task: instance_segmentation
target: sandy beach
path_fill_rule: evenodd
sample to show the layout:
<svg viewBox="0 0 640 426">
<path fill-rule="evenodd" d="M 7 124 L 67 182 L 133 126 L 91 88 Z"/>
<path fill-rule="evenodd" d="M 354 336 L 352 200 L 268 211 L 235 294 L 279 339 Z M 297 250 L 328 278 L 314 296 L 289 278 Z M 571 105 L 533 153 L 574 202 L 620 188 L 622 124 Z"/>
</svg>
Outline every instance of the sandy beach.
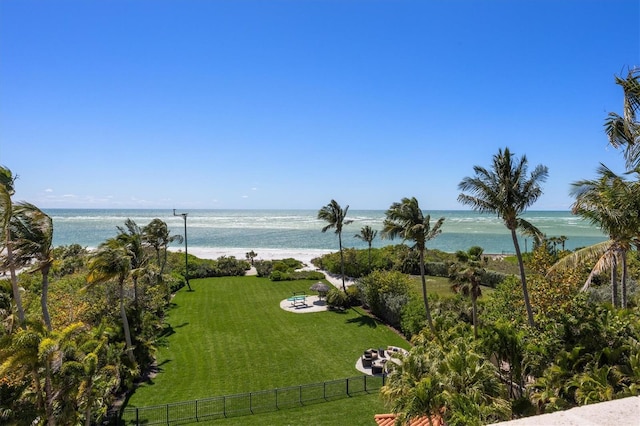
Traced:
<svg viewBox="0 0 640 426">
<path fill-rule="evenodd" d="M 246 253 L 253 251 L 258 254 L 255 260 L 268 260 L 289 258 L 293 258 L 301 261 L 308 267 L 314 267 L 311 263 L 312 259 L 332 252 L 332 250 L 312 249 L 260 249 L 238 248 L 216 248 L 188 247 L 188 253 L 203 259 L 216 259 L 222 256 L 233 256 L 239 259 L 246 259 Z M 169 250 L 184 252 L 179 248 L 172 248 Z"/>
<path fill-rule="evenodd" d="M 239 259 L 246 259 L 246 254 L 252 250 L 258 255 L 254 260 L 269 260 L 289 258 L 297 259 L 305 264 L 305 269 L 318 270 L 311 262 L 312 259 L 334 251 L 333 250 L 311 249 L 256 249 L 234 248 L 208 248 L 196 247 L 192 248 L 188 247 L 188 253 L 203 259 L 216 259 L 222 256 L 233 256 Z M 333 276 L 325 271 L 320 271 L 325 274 L 326 279 L 331 283 L 338 288 L 342 288 L 342 279 L 338 276 Z M 345 286 L 353 285 L 353 281 L 346 279 Z M 170 248 L 171 251 L 178 252 L 183 252 L 183 250 L 176 248 Z"/>
</svg>

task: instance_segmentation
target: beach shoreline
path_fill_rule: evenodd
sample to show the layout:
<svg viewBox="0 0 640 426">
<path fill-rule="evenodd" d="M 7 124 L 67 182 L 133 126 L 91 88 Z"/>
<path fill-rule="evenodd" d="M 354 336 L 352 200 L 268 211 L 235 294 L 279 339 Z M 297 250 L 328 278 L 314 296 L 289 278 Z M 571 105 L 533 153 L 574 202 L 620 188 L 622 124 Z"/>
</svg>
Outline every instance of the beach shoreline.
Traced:
<svg viewBox="0 0 640 426">
<path fill-rule="evenodd" d="M 253 251 L 258 255 L 253 260 L 269 260 L 291 258 L 301 261 L 307 267 L 313 267 L 311 260 L 320 256 L 334 252 L 336 250 L 316 249 L 281 249 L 267 248 L 259 249 L 218 247 L 216 248 L 200 247 L 188 247 L 187 253 L 203 259 L 210 259 L 215 260 L 222 256 L 233 257 L 242 260 L 247 260 L 246 253 Z M 184 252 L 183 248 L 177 247 L 170 247 L 169 250 L 173 252 Z"/>
<path fill-rule="evenodd" d="M 315 249 L 257 249 L 235 248 L 214 248 L 194 247 L 187 250 L 188 253 L 203 259 L 210 259 L 215 260 L 222 256 L 233 257 L 242 260 L 246 260 L 246 253 L 253 251 L 258 254 L 253 260 L 273 260 L 278 259 L 293 258 L 300 261 L 305 265 L 303 269 L 310 270 L 316 270 L 323 273 L 327 281 L 337 288 L 342 288 L 342 281 L 341 277 L 315 267 L 310 261 L 313 259 L 329 253 L 335 252 L 335 250 Z M 345 287 L 354 284 L 353 280 L 345 277 Z M 173 252 L 184 252 L 181 248 L 172 247 L 168 249 Z"/>
</svg>

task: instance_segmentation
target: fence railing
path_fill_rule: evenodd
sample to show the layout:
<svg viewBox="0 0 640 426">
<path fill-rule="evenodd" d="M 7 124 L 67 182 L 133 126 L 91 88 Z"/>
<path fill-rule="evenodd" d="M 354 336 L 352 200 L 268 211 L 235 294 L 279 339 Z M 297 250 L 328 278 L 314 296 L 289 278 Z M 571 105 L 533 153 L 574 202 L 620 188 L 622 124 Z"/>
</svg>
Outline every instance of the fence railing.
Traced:
<svg viewBox="0 0 640 426">
<path fill-rule="evenodd" d="M 131 425 L 186 424 L 200 421 L 254 414 L 301 406 L 307 404 L 327 401 L 369 393 L 379 390 L 385 383 L 385 376 L 370 376 L 365 375 L 310 384 L 232 395 L 215 397 L 148 407 L 125 407 L 119 419 L 113 419 L 109 424 Z"/>
</svg>

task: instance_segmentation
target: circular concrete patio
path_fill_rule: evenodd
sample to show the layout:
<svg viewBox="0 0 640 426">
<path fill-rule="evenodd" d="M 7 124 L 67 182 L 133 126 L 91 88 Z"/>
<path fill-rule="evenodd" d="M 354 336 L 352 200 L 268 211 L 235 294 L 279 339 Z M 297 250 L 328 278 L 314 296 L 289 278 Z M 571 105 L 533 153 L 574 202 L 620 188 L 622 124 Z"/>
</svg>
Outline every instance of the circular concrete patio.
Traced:
<svg viewBox="0 0 640 426">
<path fill-rule="evenodd" d="M 285 299 L 280 302 L 280 307 L 284 310 L 289 312 L 300 313 L 308 313 L 326 311 L 327 309 L 327 304 L 325 300 L 321 300 L 318 295 L 309 295 L 311 296 L 306 296 L 304 305 L 300 305 L 294 306 L 289 299 Z"/>
</svg>

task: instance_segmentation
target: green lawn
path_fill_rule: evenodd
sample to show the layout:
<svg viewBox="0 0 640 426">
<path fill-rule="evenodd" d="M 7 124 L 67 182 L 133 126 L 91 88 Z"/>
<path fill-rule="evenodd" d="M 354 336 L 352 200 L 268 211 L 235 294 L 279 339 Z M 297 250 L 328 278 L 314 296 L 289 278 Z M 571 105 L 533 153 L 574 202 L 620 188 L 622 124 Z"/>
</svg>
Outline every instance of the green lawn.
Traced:
<svg viewBox="0 0 640 426">
<path fill-rule="evenodd" d="M 275 282 L 256 277 L 227 277 L 191 281 L 193 292 L 182 290 L 175 295 L 169 314 L 166 335 L 157 355 L 160 371 L 153 381 L 138 388 L 128 402 L 128 407 L 139 407 L 312 383 L 360 375 L 353 365 L 365 348 L 390 345 L 410 347 L 403 338 L 357 309 L 350 310 L 345 313 L 327 312 L 299 314 L 284 311 L 279 306 L 280 301 L 290 296 L 293 291 L 308 290 L 311 281 Z M 369 410 L 385 412 L 376 395 L 347 398 L 346 401 L 363 401 L 357 404 L 347 404 L 346 409 L 336 408 L 344 414 L 350 412 L 349 407 L 363 405 L 368 416 Z M 335 410 L 327 408 L 331 403 L 338 407 L 343 403 L 335 401 L 292 410 L 333 413 L 335 422 Z M 278 413 L 262 414 L 254 417 L 287 415 Z"/>
<path fill-rule="evenodd" d="M 455 294 L 451 289 L 452 285 L 448 278 L 444 277 L 430 276 L 426 276 L 426 285 L 428 294 L 435 294 L 444 297 L 451 297 Z M 416 294 L 422 297 L 422 285 L 420 276 L 412 276 L 412 291 Z M 483 295 L 488 295 L 495 290 L 492 288 L 483 286 L 481 287 Z"/>
<path fill-rule="evenodd" d="M 375 394 L 363 395 L 350 398 L 346 398 L 288 409 L 254 415 L 217 420 L 207 423 L 213 426 L 243 426 L 249 424 L 253 426 L 291 426 L 296 425 L 333 426 L 339 424 L 347 424 L 351 426 L 375 426 L 374 415 L 390 412 L 384 406 L 380 399 L 379 394 Z"/>
</svg>

